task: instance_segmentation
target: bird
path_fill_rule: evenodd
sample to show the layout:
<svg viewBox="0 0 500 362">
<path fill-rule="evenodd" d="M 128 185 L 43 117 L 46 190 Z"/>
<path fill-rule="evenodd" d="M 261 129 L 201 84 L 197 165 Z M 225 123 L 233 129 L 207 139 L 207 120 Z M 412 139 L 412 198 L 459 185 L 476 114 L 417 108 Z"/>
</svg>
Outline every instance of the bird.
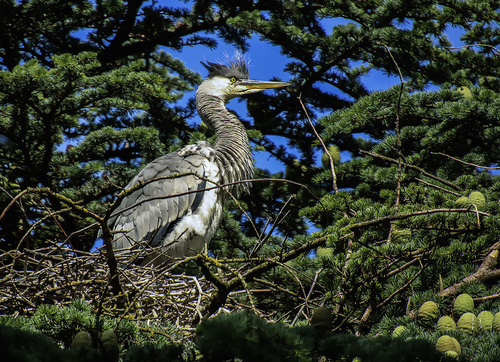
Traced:
<svg viewBox="0 0 500 362">
<path fill-rule="evenodd" d="M 182 148 L 176 152 L 169 153 L 156 159 L 143 168 L 128 184 L 124 190 L 138 187 L 123 199 L 112 213 L 108 223 L 113 234 L 113 248 L 119 252 L 136 249 L 144 253 L 139 264 L 149 266 L 168 265 L 177 260 L 203 252 L 216 232 L 226 200 L 229 192 L 237 197 L 243 192 L 248 192 L 250 184 L 238 182 L 251 179 L 253 175 L 253 159 L 246 129 L 235 113 L 226 108 L 226 103 L 233 98 L 266 90 L 289 86 L 288 82 L 250 80 L 248 61 L 241 55 L 225 63 L 200 62 L 208 71 L 208 76 L 199 86 L 196 92 L 196 105 L 198 114 L 209 130 L 215 132 L 215 140 L 212 145 L 206 141 L 200 141 Z M 223 188 L 219 185 L 229 185 Z"/>
</svg>

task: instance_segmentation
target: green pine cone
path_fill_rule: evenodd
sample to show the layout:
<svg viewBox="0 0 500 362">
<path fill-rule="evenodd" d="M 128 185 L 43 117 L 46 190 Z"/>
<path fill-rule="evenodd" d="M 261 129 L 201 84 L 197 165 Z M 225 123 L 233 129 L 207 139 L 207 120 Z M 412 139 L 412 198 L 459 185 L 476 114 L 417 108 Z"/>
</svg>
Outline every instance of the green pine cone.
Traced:
<svg viewBox="0 0 500 362">
<path fill-rule="evenodd" d="M 486 201 L 485 197 L 481 192 L 475 191 L 469 195 L 468 200 L 469 204 L 477 205 L 475 206 L 479 209 L 480 209 L 484 208 L 486 205 Z"/>
<path fill-rule="evenodd" d="M 119 357 L 119 348 L 117 336 L 113 331 L 109 330 L 105 330 L 101 336 L 101 342 L 103 355 L 107 358 L 107 361 L 114 361 L 112 362 L 118 361 Z"/>
<path fill-rule="evenodd" d="M 440 352 L 445 353 L 451 351 L 456 352 L 459 356 L 461 353 L 461 347 L 458 341 L 454 338 L 448 335 L 444 335 L 440 337 L 439 338 L 436 344 L 436 349 Z"/>
<path fill-rule="evenodd" d="M 420 307 L 417 313 L 418 319 L 422 321 L 427 324 L 435 323 L 436 320 L 439 315 L 439 309 L 436 303 L 432 301 L 427 301 Z"/>
<path fill-rule="evenodd" d="M 406 327 L 404 326 L 397 326 L 394 330 L 392 334 L 393 337 L 399 337 L 406 331 Z"/>
<path fill-rule="evenodd" d="M 499 332 L 500 332 L 500 312 L 499 312 L 495 314 L 492 325 L 494 331 Z"/>
<path fill-rule="evenodd" d="M 460 208 L 465 208 L 469 206 L 470 206 L 468 199 L 468 197 L 464 196 L 462 196 L 455 201 L 455 205 Z"/>
<path fill-rule="evenodd" d="M 478 319 L 473 313 L 467 312 L 462 315 L 457 323 L 457 329 L 465 332 L 469 334 L 476 334 L 479 330 L 479 323 Z"/>
<path fill-rule="evenodd" d="M 463 314 L 468 312 L 472 312 L 474 308 L 474 304 L 473 300 L 471 296 L 467 294 L 460 294 L 456 299 L 454 303 L 453 312 L 454 310 L 455 317 L 461 316 Z"/>
<path fill-rule="evenodd" d="M 314 328 L 316 328 L 324 330 L 328 330 L 331 328 L 332 318 L 331 312 L 327 308 L 323 307 L 318 307 L 320 308 L 315 309 L 311 318 L 310 323 Z"/>
<path fill-rule="evenodd" d="M 437 325 L 437 330 L 455 330 L 456 328 L 456 324 L 454 320 L 451 317 L 447 316 L 443 316 L 438 320 Z"/>
<path fill-rule="evenodd" d="M 478 316 L 479 326 L 480 330 L 484 332 L 485 331 L 491 331 L 493 327 L 493 325 L 494 315 L 489 311 L 481 311 Z"/>
<path fill-rule="evenodd" d="M 79 331 L 74 337 L 72 341 L 71 348 L 73 350 L 82 347 L 87 347 L 92 348 L 93 344 L 91 335 L 88 332 L 84 331 Z"/>
</svg>

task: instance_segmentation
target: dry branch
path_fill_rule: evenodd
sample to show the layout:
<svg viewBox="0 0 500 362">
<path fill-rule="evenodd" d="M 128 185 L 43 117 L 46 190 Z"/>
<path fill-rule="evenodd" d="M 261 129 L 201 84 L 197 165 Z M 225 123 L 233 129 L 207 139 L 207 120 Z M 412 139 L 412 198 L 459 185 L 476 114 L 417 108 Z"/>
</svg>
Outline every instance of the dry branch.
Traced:
<svg viewBox="0 0 500 362">
<path fill-rule="evenodd" d="M 449 181 L 445 180 L 427 172 L 421 168 L 417 166 L 406 163 L 401 163 L 401 165 L 405 167 L 416 171 L 430 178 L 446 185 L 456 190 L 461 190 L 458 186 Z M 380 159 L 387 162 L 395 164 L 399 164 L 398 160 L 385 156 L 368 151 L 360 150 L 360 152 L 372 157 Z"/>
<path fill-rule="evenodd" d="M 488 253 L 479 267 L 477 271 L 445 289 L 439 294 L 442 296 L 453 296 L 457 294 L 463 284 L 479 281 L 483 282 L 488 281 L 495 281 L 500 279 L 500 269 L 494 267 L 497 265 L 498 259 L 500 252 L 500 240 L 491 247 Z"/>
</svg>

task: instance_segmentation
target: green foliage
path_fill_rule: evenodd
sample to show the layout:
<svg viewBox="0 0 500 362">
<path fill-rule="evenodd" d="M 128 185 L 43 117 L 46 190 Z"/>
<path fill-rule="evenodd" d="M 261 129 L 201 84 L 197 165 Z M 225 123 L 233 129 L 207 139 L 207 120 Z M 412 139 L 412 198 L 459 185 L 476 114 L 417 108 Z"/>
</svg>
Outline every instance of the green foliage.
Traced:
<svg viewBox="0 0 500 362">
<path fill-rule="evenodd" d="M 249 312 L 243 312 L 224 315 L 205 321 L 197 327 L 198 340 L 197 344 L 206 361 L 220 361 L 236 357 L 245 360 L 275 361 L 279 359 L 284 359 L 294 361 L 304 361 L 312 359 L 310 345 L 301 338 L 299 334 L 281 324 L 269 323 Z"/>
<path fill-rule="evenodd" d="M 384 315 L 395 317 L 404 313 L 408 306 L 420 305 L 440 291 L 440 285 L 447 287 L 459 282 L 463 291 L 475 296 L 494 294 L 494 289 L 482 283 L 461 283 L 462 279 L 476 271 L 479 265 L 474 259 L 488 251 L 498 238 L 497 193 L 498 177 L 455 160 L 484 165 L 494 165 L 499 155 L 493 155 L 498 146 L 497 113 L 489 110 L 498 106 L 498 95 L 487 89 L 471 88 L 475 98 L 465 98 L 450 89 L 443 89 L 436 92 L 411 92 L 395 87 L 386 91 L 374 93 L 361 99 L 350 107 L 320 119 L 325 128 L 323 138 L 329 140 L 362 132 L 368 133 L 373 143 L 365 147 L 352 160 L 342 163 L 337 169 L 338 187 L 345 190 L 324 197 L 315 206 L 303 209 L 302 214 L 324 228 L 330 236 L 325 246 L 335 249 L 332 257 L 319 259 L 322 268 L 343 271 L 337 283 L 330 282 L 333 275 L 327 272 L 320 277 L 320 284 L 328 286 L 330 295 L 335 295 L 333 304 L 340 302 L 345 313 L 359 313 L 355 319 L 361 318 L 364 311 L 356 306 L 360 300 L 370 301 L 369 305 L 379 305 L 384 310 L 377 318 L 371 310 L 371 317 L 379 320 Z M 485 211 L 483 216 L 466 212 L 452 212 L 456 208 Z M 444 308 L 450 312 L 450 302 L 434 300 Z M 328 181 L 332 176 L 322 172 L 316 179 Z M 394 126 L 399 116 L 399 137 L 394 132 Z M 401 169 L 398 170 L 398 152 L 402 152 Z M 456 202 L 463 195 L 466 200 L 463 205 Z M 474 128 L 473 134 L 466 130 Z"/>
<path fill-rule="evenodd" d="M 401 339 L 393 339 L 385 337 L 368 338 L 364 337 L 359 338 L 351 335 L 336 334 L 320 329 L 307 326 L 290 328 L 280 323 L 270 323 L 248 311 L 237 313 L 223 314 L 202 322 L 197 329 L 197 351 L 178 344 L 143 342 L 136 340 L 132 346 L 123 346 L 123 338 L 117 338 L 122 345 L 121 355 L 124 361 L 190 361 L 194 360 L 215 361 L 239 359 L 245 361 L 273 361 L 285 359 L 291 361 L 310 361 L 323 356 L 336 361 L 359 357 L 367 361 L 379 361 L 396 356 L 402 361 L 418 359 L 422 361 L 434 361 L 439 359 L 438 353 L 425 340 L 414 340 L 405 342 Z M 63 361 L 69 359 L 73 361 L 113 361 L 106 353 L 105 342 L 99 347 L 73 345 L 71 349 L 60 349 L 48 337 L 25 328 L 13 327 L 0 323 L 0 332 L 2 341 L 8 342 L 2 352 L 9 360 L 22 361 Z M 101 338 L 103 340 L 105 333 L 111 331 L 104 331 Z"/>
<path fill-rule="evenodd" d="M 436 359 L 434 345 L 445 332 L 458 341 L 467 360 L 491 359 L 499 355 L 498 319 L 493 318 L 492 331 L 474 330 L 475 336 L 456 330 L 434 331 L 435 312 L 426 324 L 414 318 L 423 302 L 433 301 L 442 315 L 459 317 L 450 298 L 465 292 L 472 298 L 497 296 L 500 217 L 500 180 L 496 169 L 500 155 L 499 9 L 497 1 L 349 1 L 310 2 L 298 1 L 192 1 L 173 7 L 154 1 L 26 1 L 0 4 L 0 27 L 5 35 L 0 41 L 0 241 L 2 251 L 70 243 L 76 252 L 91 248 L 98 227 L 89 227 L 96 221 L 87 210 L 103 216 L 115 194 L 145 162 L 188 142 L 211 138 L 206 127 L 187 124 L 194 113 L 194 101 L 178 102 L 202 79 L 169 53 L 194 45 L 213 47 L 221 40 L 245 50 L 249 36 L 256 33 L 290 59 L 282 68 L 290 74 L 288 91 L 256 95 L 247 101 L 251 137 L 256 150 L 265 150 L 285 165 L 285 172 L 256 170 L 256 178 L 274 178 L 276 182 L 254 182 L 251 194 L 229 204 L 210 252 L 220 260 L 238 259 L 206 268 L 221 281 L 210 295 L 222 305 L 229 300 L 239 307 L 251 304 L 252 308 L 294 324 L 304 323 L 316 306 L 335 311 L 330 326 L 343 333 L 319 336 L 318 331 L 268 323 L 250 314 L 223 315 L 200 324 L 199 347 L 208 358 L 258 357 L 299 360 L 321 355 L 333 359 L 391 360 Z M 3 325 L 40 331 L 54 339 L 58 346 L 68 347 L 77 331 L 114 330 L 129 359 L 188 360 L 185 350 L 156 333 L 153 341 L 132 322 L 94 317 L 86 305 L 76 302 L 64 309 L 41 305 L 31 319 L 3 317 Z M 321 148 L 309 126 L 305 127 L 299 95 L 311 118 L 319 117 L 316 127 L 328 148 L 334 150 L 337 193 L 332 191 L 333 173 L 320 165 Z M 376 71 L 405 83 L 377 92 L 369 92 L 365 78 Z M 491 297 L 463 311 L 477 315 L 483 310 L 498 312 L 497 299 Z M 2 260 L 2 270 L 16 271 L 20 264 L 15 251 Z M 445 33 L 450 29 L 462 30 L 460 48 Z M 397 325 L 406 327 L 398 338 L 390 338 Z M 308 222 L 316 226 L 316 232 L 306 236 Z M 357 339 L 353 333 L 384 336 Z M 222 348 L 220 335 L 233 342 Z M 291 147 L 275 144 L 274 135 Z M 14 340 L 17 332 L 7 328 L 6 333 Z M 246 297 L 233 292 L 243 287 Z M 22 338 L 17 343 L 32 351 Z M 266 356 L 258 355 L 257 342 Z M 47 358 L 54 348 L 47 345 Z M 52 192 L 39 192 L 45 186 Z"/>
<path fill-rule="evenodd" d="M 153 361 L 158 362 L 168 362 L 187 361 L 182 357 L 183 347 L 175 345 L 170 345 L 166 346 L 161 344 L 149 342 L 141 346 L 132 346 L 124 359 L 125 362 Z"/>
<path fill-rule="evenodd" d="M 162 360 L 182 360 L 182 354 L 190 349 L 188 345 L 182 346 L 171 341 L 181 338 L 182 332 L 167 323 L 162 326 L 151 326 L 128 320 L 122 320 L 109 317 L 98 317 L 92 309 L 92 306 L 80 300 L 74 300 L 68 307 L 59 308 L 53 305 L 41 305 L 30 318 L 3 316 L 0 320 L 0 331 L 2 343 L 9 347 L 2 352 L 7 356 L 19 356 L 5 359 L 13 361 L 33 360 L 40 361 L 48 361 L 52 359 L 56 361 L 70 359 L 76 361 L 118 361 L 119 354 L 125 355 L 125 361 L 136 361 L 141 360 L 141 353 L 154 359 L 161 355 Z"/>
<path fill-rule="evenodd" d="M 357 338 L 351 335 L 328 333 L 309 327 L 300 327 L 290 328 L 278 323 L 269 323 L 248 312 L 243 312 L 224 315 L 220 315 L 212 319 L 205 321 L 197 328 L 198 346 L 206 361 L 216 361 L 225 360 L 236 357 L 245 361 L 273 361 L 285 359 L 291 361 L 311 361 L 323 356 L 335 361 L 350 360 L 357 357 L 364 361 L 386 361 L 392 358 L 402 361 L 417 359 L 423 361 L 434 361 L 439 359 L 438 353 L 430 347 L 427 341 L 421 340 L 414 340 L 405 342 L 401 339 L 393 339 L 384 337 L 368 338 Z"/>
<path fill-rule="evenodd" d="M 4 361 L 17 361 L 21 362 L 36 361 L 50 361 L 55 362 L 60 361 L 64 361 L 65 359 L 59 349 L 47 336 L 31 331 L 24 330 L 4 325 L 3 322 L 0 326 L 0 339 L 2 342 L 2 347 L 0 355 Z"/>
</svg>

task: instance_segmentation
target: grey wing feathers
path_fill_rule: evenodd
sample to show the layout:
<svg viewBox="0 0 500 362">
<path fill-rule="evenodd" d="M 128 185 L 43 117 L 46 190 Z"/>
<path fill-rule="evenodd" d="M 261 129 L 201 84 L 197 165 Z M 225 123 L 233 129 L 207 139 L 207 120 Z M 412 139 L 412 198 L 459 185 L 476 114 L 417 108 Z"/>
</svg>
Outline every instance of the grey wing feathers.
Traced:
<svg viewBox="0 0 500 362">
<path fill-rule="evenodd" d="M 131 248 L 143 241 L 149 242 L 149 246 L 158 246 L 177 222 L 186 214 L 195 210 L 203 198 L 203 192 L 191 193 L 170 198 L 165 198 L 166 196 L 177 195 L 192 191 L 204 189 L 207 183 L 201 178 L 207 177 L 205 170 L 205 164 L 208 160 L 203 155 L 193 154 L 182 157 L 177 153 L 171 153 L 157 159 L 147 166 L 127 185 L 126 190 L 141 181 L 146 181 L 162 177 L 190 173 L 200 176 L 189 175 L 152 182 L 128 195 L 114 211 L 109 221 L 114 231 L 122 231 L 115 234 L 114 239 L 114 249 Z"/>
</svg>

